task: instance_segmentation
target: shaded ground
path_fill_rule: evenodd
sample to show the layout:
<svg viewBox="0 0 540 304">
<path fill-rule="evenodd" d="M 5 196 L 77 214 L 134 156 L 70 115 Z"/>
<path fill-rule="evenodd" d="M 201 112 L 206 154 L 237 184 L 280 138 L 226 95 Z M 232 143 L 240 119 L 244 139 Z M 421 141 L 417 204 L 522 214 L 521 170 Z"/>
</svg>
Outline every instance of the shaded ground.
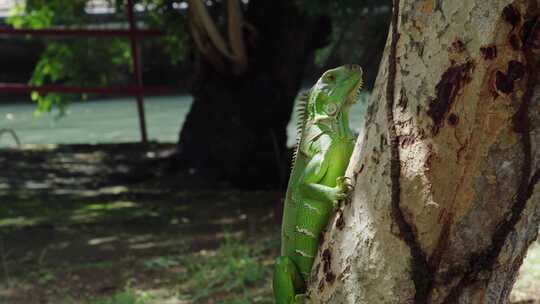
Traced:
<svg viewBox="0 0 540 304">
<path fill-rule="evenodd" d="M 191 292 L 190 279 L 185 277 L 189 263 L 205 258 L 192 256 L 221 248 L 225 235 L 236 249 L 244 248 L 247 241 L 266 242 L 263 256 L 272 254 L 271 237 L 276 233 L 272 210 L 279 199 L 278 192 L 198 191 L 184 191 L 180 180 L 177 189 L 166 189 L 176 183 L 170 181 L 160 189 L 156 183 L 142 184 L 137 182 L 148 174 L 137 169 L 140 164 L 151 164 L 160 156 L 167 155 L 172 147 L 165 145 L 143 147 L 135 145 L 118 145 L 114 146 L 75 146 L 50 149 L 6 150 L 0 151 L 0 234 L 1 240 L 0 303 L 79 303 L 128 290 L 161 290 L 155 303 L 191 303 L 196 294 Z M 202 297 L 199 302 L 211 303 L 212 299 Z M 163 297 L 170 297 L 169 302 L 164 302 Z M 178 283 L 186 283 L 185 289 Z"/>
<path fill-rule="evenodd" d="M 274 215 L 275 207 L 282 193 L 270 191 L 196 190 L 185 191 L 186 187 L 193 183 L 188 176 L 157 182 L 141 182 L 162 169 L 160 159 L 169 155 L 174 147 L 170 145 L 154 145 L 144 146 L 124 144 L 123 145 L 42 147 L 19 150 L 0 150 L 0 303 L 19 304 L 48 303 L 136 304 L 153 303 L 175 304 L 184 303 L 271 303 L 270 282 L 271 264 L 278 247 L 278 225 Z M 526 301 L 540 295 L 540 246 L 537 242 L 530 252 L 512 297 L 516 301 Z M 153 168 L 149 171 L 139 168 Z"/>
</svg>

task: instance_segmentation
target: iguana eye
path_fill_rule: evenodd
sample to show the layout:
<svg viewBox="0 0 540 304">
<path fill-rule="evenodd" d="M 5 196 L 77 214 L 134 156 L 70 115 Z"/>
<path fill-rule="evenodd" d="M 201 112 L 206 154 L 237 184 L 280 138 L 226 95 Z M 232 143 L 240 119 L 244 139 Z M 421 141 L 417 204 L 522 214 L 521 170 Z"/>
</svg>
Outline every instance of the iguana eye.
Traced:
<svg viewBox="0 0 540 304">
<path fill-rule="evenodd" d="M 332 73 L 328 73 L 323 76 L 323 82 L 326 83 L 330 83 L 335 81 L 335 77 Z"/>
<path fill-rule="evenodd" d="M 327 105 L 325 111 L 330 115 L 334 115 L 337 111 L 337 105 L 333 103 L 331 103 Z"/>
</svg>

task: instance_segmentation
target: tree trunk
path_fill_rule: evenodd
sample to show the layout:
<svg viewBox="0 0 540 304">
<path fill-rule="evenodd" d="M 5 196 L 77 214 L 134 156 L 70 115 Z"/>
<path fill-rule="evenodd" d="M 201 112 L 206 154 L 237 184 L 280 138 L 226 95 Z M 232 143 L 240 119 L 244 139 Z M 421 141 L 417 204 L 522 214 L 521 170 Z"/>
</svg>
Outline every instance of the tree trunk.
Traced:
<svg viewBox="0 0 540 304">
<path fill-rule="evenodd" d="M 300 13 L 293 1 L 284 0 L 250 1 L 244 17 L 249 28 L 244 35 L 248 58 L 247 68 L 241 73 L 229 66 L 219 65 L 227 60 L 219 60 L 218 55 L 197 54 L 197 73 L 192 90 L 194 101 L 180 135 L 179 144 L 180 162 L 186 165 L 193 172 L 220 180 L 226 180 L 237 186 L 249 188 L 258 188 L 266 186 L 275 186 L 286 182 L 290 157 L 287 152 L 286 141 L 286 128 L 290 118 L 294 99 L 300 87 L 304 68 L 308 54 L 324 44 L 330 29 L 329 22 L 318 22 Z"/>
<path fill-rule="evenodd" d="M 534 0 L 494 0 L 487 3 L 482 0 L 442 1 L 395 0 L 392 24 L 364 128 L 359 137 L 348 172 L 355 184 L 351 203 L 342 206 L 330 223 L 314 267 L 308 295 L 312 303 L 506 303 L 527 248 L 537 235 L 540 218 L 540 150 L 540 87 L 538 83 L 540 43 L 540 3 Z"/>
</svg>

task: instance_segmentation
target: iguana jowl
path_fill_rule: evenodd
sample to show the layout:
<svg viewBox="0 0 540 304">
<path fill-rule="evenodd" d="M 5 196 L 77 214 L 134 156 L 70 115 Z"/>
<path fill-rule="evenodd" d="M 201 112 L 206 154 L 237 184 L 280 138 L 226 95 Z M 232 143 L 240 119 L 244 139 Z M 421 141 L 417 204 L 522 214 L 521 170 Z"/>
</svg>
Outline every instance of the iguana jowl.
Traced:
<svg viewBox="0 0 540 304">
<path fill-rule="evenodd" d="M 362 83 L 362 69 L 357 65 L 346 65 L 325 72 L 306 96 L 300 106 L 299 137 L 285 200 L 281 238 L 281 255 L 276 262 L 273 279 L 274 296 L 277 304 L 294 304 L 303 302 L 306 282 L 310 274 L 313 262 L 318 249 L 319 237 L 340 200 L 346 197 L 348 187 L 344 174 L 353 150 L 355 138 L 349 126 L 349 114 L 351 106 L 357 99 Z"/>
</svg>

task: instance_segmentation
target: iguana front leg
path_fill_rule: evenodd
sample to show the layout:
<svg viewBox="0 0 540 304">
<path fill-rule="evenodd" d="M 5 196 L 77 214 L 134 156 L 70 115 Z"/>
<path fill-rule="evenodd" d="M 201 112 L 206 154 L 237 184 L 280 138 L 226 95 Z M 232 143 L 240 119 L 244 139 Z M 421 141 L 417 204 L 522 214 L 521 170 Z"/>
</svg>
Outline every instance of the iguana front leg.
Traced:
<svg viewBox="0 0 540 304">
<path fill-rule="evenodd" d="M 313 199 L 320 201 L 327 202 L 332 204 L 332 209 L 337 208 L 340 200 L 347 198 L 350 187 L 345 177 L 338 177 L 336 180 L 336 186 L 332 187 L 320 184 L 312 183 L 302 184 L 300 190 L 304 196 Z"/>
<path fill-rule="evenodd" d="M 339 201 L 346 198 L 351 186 L 348 181 L 348 178 L 341 176 L 336 178 L 335 186 L 330 186 L 320 183 L 328 169 L 330 160 L 328 155 L 316 154 L 306 167 L 305 173 L 302 177 L 302 181 L 299 186 L 299 189 L 302 197 L 332 204 L 332 209 L 337 208 Z"/>
</svg>

